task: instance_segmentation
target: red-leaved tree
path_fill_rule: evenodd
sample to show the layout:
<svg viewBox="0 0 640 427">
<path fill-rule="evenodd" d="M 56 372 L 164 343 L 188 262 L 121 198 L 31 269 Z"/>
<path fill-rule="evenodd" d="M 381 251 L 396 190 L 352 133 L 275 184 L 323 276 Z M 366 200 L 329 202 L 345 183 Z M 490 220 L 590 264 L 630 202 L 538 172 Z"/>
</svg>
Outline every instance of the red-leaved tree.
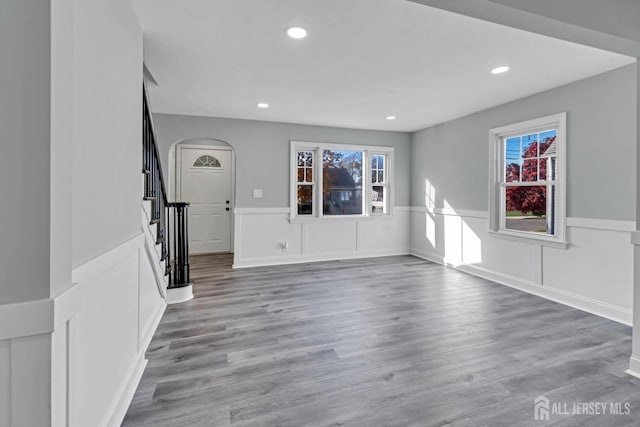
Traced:
<svg viewBox="0 0 640 427">
<path fill-rule="evenodd" d="M 546 180 L 547 168 L 547 163 L 545 158 L 538 159 L 538 156 L 544 154 L 548 147 L 555 141 L 555 137 L 551 138 L 546 138 L 542 143 L 534 142 L 528 147 L 523 156 L 522 167 L 516 163 L 508 164 L 506 168 L 506 182 L 533 182 Z M 538 186 L 515 186 L 506 188 L 506 211 L 520 211 L 523 213 L 531 213 L 537 216 L 542 216 L 546 214 L 546 186 L 542 185 Z M 522 168 L 522 176 L 520 176 L 520 168 Z"/>
</svg>

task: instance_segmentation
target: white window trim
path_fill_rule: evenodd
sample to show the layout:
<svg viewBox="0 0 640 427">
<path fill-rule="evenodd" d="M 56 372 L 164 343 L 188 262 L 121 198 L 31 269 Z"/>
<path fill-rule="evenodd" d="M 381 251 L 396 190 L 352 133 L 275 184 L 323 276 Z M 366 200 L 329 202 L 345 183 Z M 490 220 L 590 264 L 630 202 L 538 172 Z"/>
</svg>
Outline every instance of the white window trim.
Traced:
<svg viewBox="0 0 640 427">
<path fill-rule="evenodd" d="M 490 181 L 489 202 L 489 232 L 492 236 L 532 244 L 536 244 L 560 248 L 569 247 L 566 238 L 566 112 L 560 113 L 491 129 L 489 133 L 489 151 L 490 155 L 489 176 Z M 501 186 L 503 171 L 502 161 L 504 156 L 504 145 L 502 141 L 506 138 L 549 129 L 557 128 L 556 145 L 557 155 L 556 159 L 557 165 L 555 211 L 555 236 L 505 229 L 504 224 L 503 204 Z"/>
<path fill-rule="evenodd" d="M 374 146 L 304 141 L 290 140 L 290 223 L 301 223 L 323 221 L 340 221 L 370 219 L 390 219 L 393 214 L 395 187 L 394 170 L 394 148 L 386 146 Z M 324 216 L 322 210 L 322 179 L 321 154 L 324 149 L 335 150 L 345 150 L 360 151 L 364 152 L 363 163 L 363 199 L 364 207 L 362 215 L 338 215 Z M 314 151 L 314 199 L 312 215 L 297 216 L 297 151 Z M 385 175 L 387 181 L 387 213 L 373 214 L 371 204 L 371 193 L 373 185 L 370 181 L 371 172 L 370 160 L 372 155 L 386 155 Z M 316 164 L 317 160 L 321 163 Z"/>
</svg>

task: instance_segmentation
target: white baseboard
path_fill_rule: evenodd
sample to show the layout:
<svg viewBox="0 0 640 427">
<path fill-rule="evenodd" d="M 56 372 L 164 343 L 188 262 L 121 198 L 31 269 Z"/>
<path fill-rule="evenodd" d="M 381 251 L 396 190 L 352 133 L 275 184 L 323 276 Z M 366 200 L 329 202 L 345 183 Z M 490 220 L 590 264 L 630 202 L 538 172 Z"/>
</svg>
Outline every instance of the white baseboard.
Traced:
<svg viewBox="0 0 640 427">
<path fill-rule="evenodd" d="M 459 270 L 532 294 L 602 317 L 630 326 L 632 325 L 632 311 L 628 310 L 586 297 L 548 286 L 539 286 L 533 283 L 529 283 L 510 277 L 501 275 L 476 266 L 464 265 L 458 267 Z"/>
<path fill-rule="evenodd" d="M 413 248 L 410 250 L 410 254 L 419 258 L 420 258 L 439 264 L 447 266 L 445 262 L 443 257 L 438 254 L 431 253 L 417 249 Z"/>
<path fill-rule="evenodd" d="M 473 265 L 453 265 L 445 263 L 441 256 L 414 249 L 410 252 L 415 256 L 479 277 L 525 292 L 602 317 L 630 326 L 632 325 L 632 312 L 623 308 L 614 306 L 606 303 L 551 287 L 547 286 L 540 286 L 532 282 L 524 281 L 518 278 L 506 275 L 477 266 Z"/>
<path fill-rule="evenodd" d="M 630 368 L 624 372 L 626 373 L 637 378 L 640 378 L 640 358 L 632 354 L 630 358 L 629 367 Z"/>
<path fill-rule="evenodd" d="M 387 256 L 406 255 L 410 254 L 409 248 L 408 249 L 393 250 L 358 252 L 334 253 L 310 255 L 286 255 L 279 257 L 246 258 L 239 261 L 234 259 L 233 269 L 237 269 L 257 267 L 318 262 L 341 260 L 370 258 Z"/>
</svg>

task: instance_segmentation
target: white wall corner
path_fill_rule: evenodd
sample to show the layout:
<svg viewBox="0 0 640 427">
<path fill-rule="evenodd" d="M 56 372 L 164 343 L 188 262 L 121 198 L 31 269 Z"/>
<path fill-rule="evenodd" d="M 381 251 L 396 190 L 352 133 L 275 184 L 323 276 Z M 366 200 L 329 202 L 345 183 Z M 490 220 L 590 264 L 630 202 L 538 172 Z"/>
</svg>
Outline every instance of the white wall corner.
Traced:
<svg viewBox="0 0 640 427">
<path fill-rule="evenodd" d="M 632 354 L 630 358 L 629 367 L 629 369 L 625 371 L 628 374 L 637 378 L 640 378 L 640 356 L 639 356 Z"/>
<path fill-rule="evenodd" d="M 81 309 L 82 299 L 81 288 L 76 282 L 72 286 L 59 295 L 53 298 L 54 312 L 54 331 L 61 327 L 66 327 L 66 322 L 70 320 Z"/>
<path fill-rule="evenodd" d="M 419 249 L 415 248 L 411 248 L 410 254 L 419 258 L 445 266 L 446 266 L 445 260 L 440 254 L 429 252 Z"/>
</svg>

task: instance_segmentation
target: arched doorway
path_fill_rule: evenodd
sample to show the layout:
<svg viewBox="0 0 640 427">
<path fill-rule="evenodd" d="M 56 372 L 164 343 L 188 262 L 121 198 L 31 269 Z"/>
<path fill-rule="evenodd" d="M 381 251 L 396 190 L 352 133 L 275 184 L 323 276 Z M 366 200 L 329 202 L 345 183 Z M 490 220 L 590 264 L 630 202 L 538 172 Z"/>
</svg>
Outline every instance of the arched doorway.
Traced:
<svg viewBox="0 0 640 427">
<path fill-rule="evenodd" d="M 169 153 L 170 175 L 170 196 L 172 200 L 189 202 L 189 249 L 191 254 L 233 252 L 233 231 L 234 227 L 233 208 L 235 204 L 235 154 L 231 145 L 224 141 L 207 138 L 179 141 L 175 143 Z"/>
</svg>

